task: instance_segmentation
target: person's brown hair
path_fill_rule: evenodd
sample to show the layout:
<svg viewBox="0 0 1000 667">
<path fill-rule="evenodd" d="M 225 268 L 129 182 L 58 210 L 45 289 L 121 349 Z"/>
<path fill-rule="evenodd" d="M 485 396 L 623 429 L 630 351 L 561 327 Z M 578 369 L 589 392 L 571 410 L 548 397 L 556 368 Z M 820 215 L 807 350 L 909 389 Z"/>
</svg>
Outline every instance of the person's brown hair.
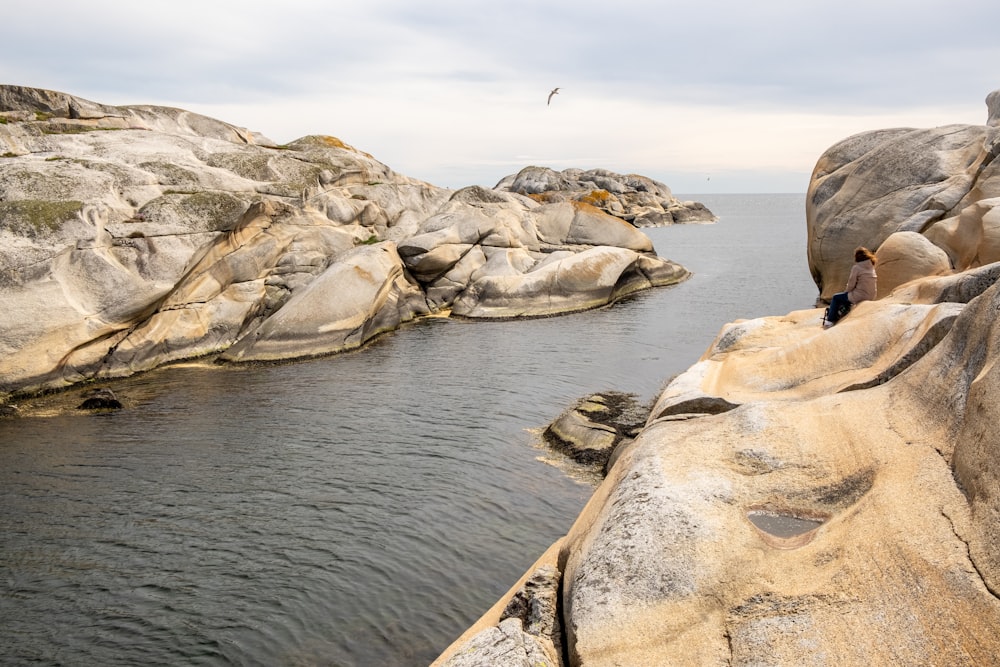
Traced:
<svg viewBox="0 0 1000 667">
<path fill-rule="evenodd" d="M 877 263 L 876 256 L 871 251 L 864 247 L 858 247 L 855 251 L 854 258 L 855 262 L 861 262 L 866 260 L 870 260 L 873 265 Z"/>
</svg>

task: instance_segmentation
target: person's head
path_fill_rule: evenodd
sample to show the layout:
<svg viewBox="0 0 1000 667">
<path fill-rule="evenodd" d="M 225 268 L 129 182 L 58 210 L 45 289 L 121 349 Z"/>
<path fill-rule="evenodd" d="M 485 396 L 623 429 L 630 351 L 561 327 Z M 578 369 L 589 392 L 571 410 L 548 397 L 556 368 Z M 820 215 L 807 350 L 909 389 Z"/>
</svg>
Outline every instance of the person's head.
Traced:
<svg viewBox="0 0 1000 667">
<path fill-rule="evenodd" d="M 859 247 L 855 250 L 854 257 L 854 262 L 862 262 L 866 260 L 871 261 L 874 265 L 876 262 L 876 258 L 874 253 L 864 247 Z"/>
</svg>

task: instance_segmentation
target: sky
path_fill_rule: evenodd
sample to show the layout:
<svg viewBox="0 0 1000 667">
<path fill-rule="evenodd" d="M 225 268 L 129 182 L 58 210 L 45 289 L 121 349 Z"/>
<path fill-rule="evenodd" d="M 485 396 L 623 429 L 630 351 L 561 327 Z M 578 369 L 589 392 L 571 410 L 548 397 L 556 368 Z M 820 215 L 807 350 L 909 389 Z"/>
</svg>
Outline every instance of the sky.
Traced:
<svg viewBox="0 0 1000 667">
<path fill-rule="evenodd" d="M 199 0 L 48 0 L 43 3 L 6 3 L 0 24 L 0 82 L 56 90 L 104 104 L 154 104 L 183 108 L 251 129 L 281 144 L 313 134 L 331 135 L 370 154 L 399 173 L 445 187 L 489 186 L 527 166 L 610 170 L 644 175 L 666 183 L 676 193 L 806 192 L 813 167 L 824 150 L 853 134 L 874 129 L 986 123 L 986 94 L 1000 87 L 1000 4 L 995 0 L 842 0 L 820 3 L 798 0 L 631 0 L 624 3 L 551 0 L 326 0 Z"/>
</svg>

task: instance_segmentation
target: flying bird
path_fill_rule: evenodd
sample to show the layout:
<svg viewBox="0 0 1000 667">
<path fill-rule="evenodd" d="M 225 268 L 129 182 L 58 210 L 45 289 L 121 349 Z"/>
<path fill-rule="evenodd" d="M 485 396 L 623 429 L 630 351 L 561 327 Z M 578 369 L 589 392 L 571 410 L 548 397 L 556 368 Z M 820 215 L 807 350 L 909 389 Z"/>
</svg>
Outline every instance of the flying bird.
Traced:
<svg viewBox="0 0 1000 667">
<path fill-rule="evenodd" d="M 548 106 L 551 102 L 552 97 L 557 94 L 560 89 L 561 88 L 557 87 L 550 92 L 548 96 L 547 104 Z"/>
</svg>

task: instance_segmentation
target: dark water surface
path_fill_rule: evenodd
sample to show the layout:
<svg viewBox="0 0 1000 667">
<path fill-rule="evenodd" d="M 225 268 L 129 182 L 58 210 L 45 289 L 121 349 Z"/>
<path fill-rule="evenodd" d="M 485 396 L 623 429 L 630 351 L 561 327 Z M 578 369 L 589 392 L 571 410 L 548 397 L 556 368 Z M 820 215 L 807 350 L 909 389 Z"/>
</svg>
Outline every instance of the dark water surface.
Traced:
<svg viewBox="0 0 1000 667">
<path fill-rule="evenodd" d="M 534 432 L 587 393 L 614 388 L 652 399 L 667 379 L 694 363 L 726 321 L 811 307 L 817 293 L 806 270 L 804 195 L 693 195 L 723 218 L 719 223 L 647 230 L 660 255 L 683 263 L 696 275 L 680 286 L 650 291 L 609 308 L 556 318 L 493 323 L 428 319 L 384 337 L 363 351 L 306 362 L 247 368 L 217 368 L 199 362 L 156 371 L 114 386 L 133 407 L 117 413 L 0 420 L 0 661 L 5 665 L 426 665 L 500 596 L 570 526 L 593 489 L 539 446 Z"/>
</svg>

